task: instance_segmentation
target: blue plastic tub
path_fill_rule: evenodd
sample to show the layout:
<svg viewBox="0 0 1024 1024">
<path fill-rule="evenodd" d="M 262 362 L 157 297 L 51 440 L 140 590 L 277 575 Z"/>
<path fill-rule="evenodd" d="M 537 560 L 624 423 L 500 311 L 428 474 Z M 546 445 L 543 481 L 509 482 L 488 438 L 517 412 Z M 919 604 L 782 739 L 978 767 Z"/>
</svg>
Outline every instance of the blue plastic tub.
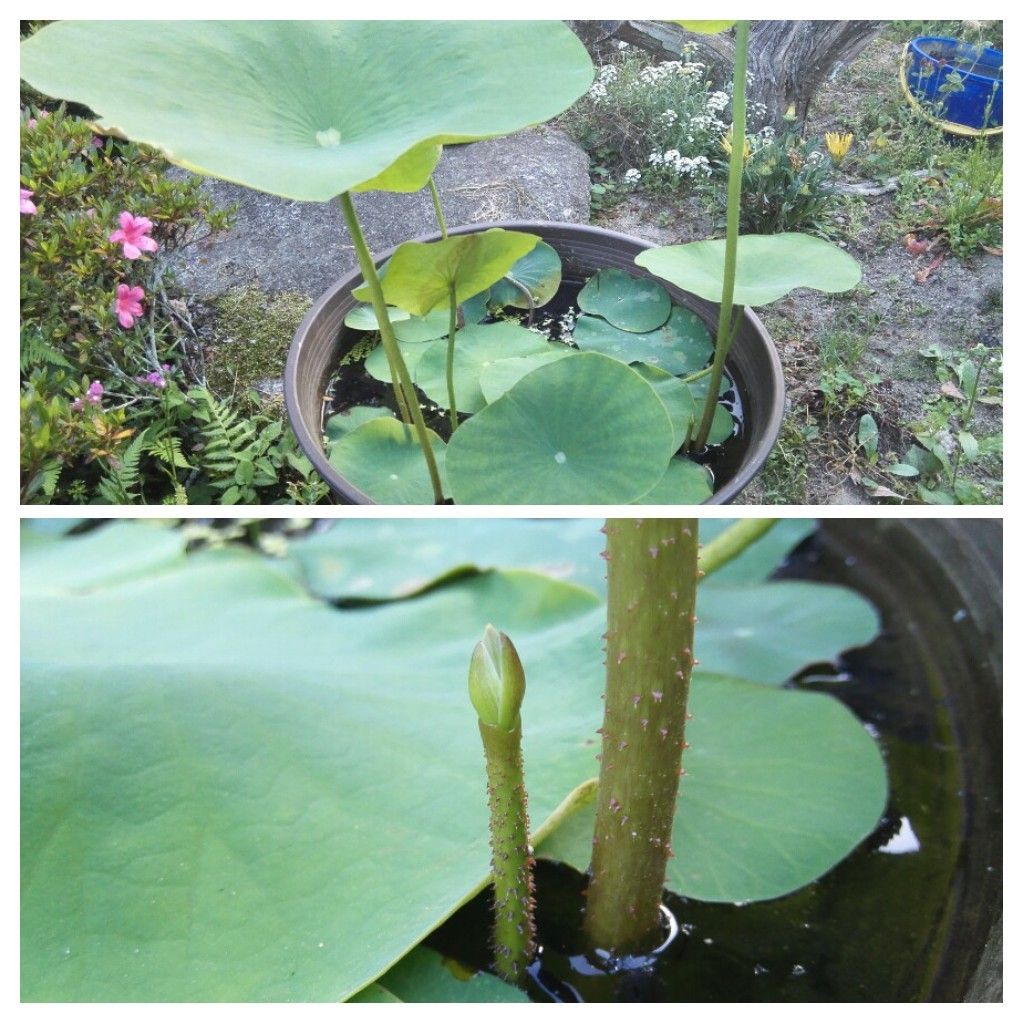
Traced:
<svg viewBox="0 0 1024 1024">
<path fill-rule="evenodd" d="M 992 48 L 981 48 L 946 37 L 919 37 L 908 44 L 906 72 L 906 82 L 909 94 L 920 103 L 925 111 L 941 122 L 965 128 L 974 132 L 985 132 L 1002 127 L 1003 53 Z M 957 86 L 957 79 L 950 76 L 958 75 L 961 85 Z"/>
</svg>

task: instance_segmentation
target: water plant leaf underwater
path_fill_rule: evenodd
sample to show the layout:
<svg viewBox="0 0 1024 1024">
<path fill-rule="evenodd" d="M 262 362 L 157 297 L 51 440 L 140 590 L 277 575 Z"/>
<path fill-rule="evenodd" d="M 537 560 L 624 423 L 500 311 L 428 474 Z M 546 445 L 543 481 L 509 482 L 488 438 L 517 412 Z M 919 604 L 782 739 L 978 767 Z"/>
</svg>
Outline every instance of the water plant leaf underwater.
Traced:
<svg viewBox="0 0 1024 1024">
<path fill-rule="evenodd" d="M 308 554 L 276 560 L 236 548 L 185 555 L 181 532 L 124 521 L 68 538 L 26 531 L 22 570 L 22 997 L 27 1000 L 280 999 L 333 1000 L 350 996 L 383 975 L 487 879 L 487 833 L 479 741 L 463 686 L 467 653 L 490 620 L 514 636 L 536 698 L 523 703 L 523 731 L 533 822 L 540 826 L 569 791 L 594 773 L 594 729 L 600 721 L 602 601 L 586 588 L 528 571 L 451 572 L 465 560 L 466 547 L 428 563 L 437 585 L 412 597 L 363 606 L 333 606 L 307 590 Z M 886 790 L 881 758 L 859 723 L 835 700 L 773 686 L 779 673 L 765 668 L 759 683 L 708 673 L 696 681 L 683 812 L 702 815 L 701 839 L 677 847 L 682 893 L 706 893 L 717 872 L 720 891 L 709 898 L 739 899 L 797 888 L 838 859 L 874 826 Z M 840 600 L 849 611 L 849 630 L 816 640 L 808 628 L 804 657 L 815 663 L 871 638 L 876 627 L 867 604 L 845 590 L 815 587 L 801 597 L 811 615 Z M 730 586 L 746 578 L 753 614 L 769 624 L 787 593 L 782 583 L 761 584 L 766 566 L 754 547 Z M 791 831 L 800 806 L 820 816 L 821 775 L 835 776 L 836 751 L 851 752 L 842 795 L 812 827 L 830 831 L 809 843 Z M 412 549 L 390 542 L 375 553 L 399 589 L 431 529 L 422 526 Z M 577 524 L 564 535 L 567 550 L 594 551 L 595 538 Z M 704 668 L 727 663 L 705 617 L 709 646 L 697 649 Z M 517 524 L 507 557 L 526 547 L 531 524 Z M 758 841 L 743 842 L 746 829 L 754 815 Z M 502 560 L 499 523 L 490 548 Z M 116 574 L 107 572 L 113 552 L 122 552 Z M 330 531 L 339 544 L 351 522 Z M 367 542 L 357 526 L 348 546 Z M 553 524 L 545 541 L 555 555 Z"/>
<path fill-rule="evenodd" d="M 444 145 L 503 135 L 555 117 L 588 89 L 594 69 L 581 41 L 562 23 L 527 21 L 65 21 L 49 24 L 21 44 L 21 75 L 44 94 L 84 103 L 98 113 L 101 128 L 161 149 L 171 161 L 191 170 L 292 199 L 323 202 L 360 187 L 413 192 L 425 186 Z M 96 61 L 95 54 L 145 54 L 145 61 Z"/>
</svg>

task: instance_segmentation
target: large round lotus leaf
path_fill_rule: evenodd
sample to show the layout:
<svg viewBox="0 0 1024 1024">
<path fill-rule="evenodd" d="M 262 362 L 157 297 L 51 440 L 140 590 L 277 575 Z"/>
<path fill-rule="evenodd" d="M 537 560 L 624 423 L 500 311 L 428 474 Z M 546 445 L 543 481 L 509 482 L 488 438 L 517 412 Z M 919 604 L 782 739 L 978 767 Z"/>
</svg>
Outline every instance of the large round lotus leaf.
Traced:
<svg viewBox="0 0 1024 1024">
<path fill-rule="evenodd" d="M 412 344 L 429 341 L 447 335 L 449 328 L 449 314 L 448 309 L 432 311 L 424 316 L 414 316 L 394 324 L 395 337 L 401 342 Z"/>
<path fill-rule="evenodd" d="M 713 493 L 711 474 L 705 467 L 685 457 L 677 456 L 670 461 L 664 475 L 651 491 L 636 500 L 633 504 L 654 505 L 693 505 L 702 503 L 711 497 Z"/>
<path fill-rule="evenodd" d="M 495 284 L 491 289 L 489 303 L 492 308 L 510 307 L 529 310 L 531 304 L 523 293 L 523 287 L 528 290 L 534 308 L 542 306 L 553 298 L 561 284 L 562 263 L 557 251 L 546 242 L 539 242 L 537 246 L 516 262 L 504 279 Z"/>
<path fill-rule="evenodd" d="M 650 364 L 639 363 L 634 368 L 654 389 L 665 406 L 672 422 L 674 437 L 673 444 L 676 451 L 687 441 L 692 429 L 696 410 L 689 388 L 682 380 L 668 372 Z"/>
<path fill-rule="evenodd" d="M 671 310 L 671 301 L 666 289 L 651 279 L 634 277 L 616 268 L 608 268 L 600 271 L 590 279 L 579 293 L 577 302 L 581 310 L 601 317 L 622 330 L 643 333 L 652 331 L 666 322 Z"/>
<path fill-rule="evenodd" d="M 736 902 L 777 898 L 816 879 L 845 856 L 874 828 L 886 805 L 887 783 L 884 763 L 874 741 L 853 714 L 838 701 L 820 694 L 772 689 L 731 678 L 705 676 L 698 672 L 692 680 L 684 760 L 686 775 L 681 779 L 678 809 L 672 836 L 673 858 L 669 860 L 665 884 L 667 889 L 699 900 Z M 568 862 L 584 871 L 589 863 L 593 830 L 593 812 L 576 814 L 539 849 L 539 855 Z"/>
<path fill-rule="evenodd" d="M 381 418 L 394 418 L 394 414 L 390 409 L 382 407 L 360 406 L 355 406 L 331 416 L 324 425 L 324 433 L 329 444 L 333 443 L 371 420 Z"/>
<path fill-rule="evenodd" d="M 602 352 L 628 362 L 645 362 L 675 374 L 685 375 L 697 372 L 709 362 L 713 353 L 713 345 L 706 327 L 696 314 L 676 305 L 665 323 L 661 326 L 647 333 L 637 333 L 619 329 L 600 317 L 583 315 L 577 319 L 572 340 L 582 350 Z"/>
<path fill-rule="evenodd" d="M 22 43 L 21 75 L 41 92 L 85 104 L 98 113 L 101 127 L 163 150 L 172 161 L 193 170 L 294 199 L 324 201 L 365 184 L 397 191 L 413 191 L 426 184 L 442 145 L 507 134 L 557 115 L 588 89 L 594 70 L 581 41 L 558 21 L 375 21 L 165 21 L 55 22 Z"/>
<path fill-rule="evenodd" d="M 385 299 L 389 304 L 421 316 L 442 307 L 448 310 L 453 287 L 457 304 L 466 301 L 501 279 L 518 259 L 537 245 L 539 236 L 492 227 L 484 232 L 454 236 L 431 242 L 406 242 L 400 245 L 388 262 L 388 270 L 382 281 Z M 364 301 L 370 298 L 369 288 L 363 285 L 353 291 L 353 296 Z"/>
<path fill-rule="evenodd" d="M 385 348 L 382 344 L 378 344 L 367 357 L 364 362 L 364 367 L 367 373 L 376 379 L 386 383 L 391 383 L 392 379 Z M 418 363 L 427 350 L 428 345 L 422 342 L 414 342 L 410 343 L 399 341 L 398 345 L 410 375 L 414 374 Z"/>
<path fill-rule="evenodd" d="M 356 330 L 367 331 L 377 331 L 380 327 L 372 305 L 368 304 L 359 304 L 347 313 L 344 319 L 345 326 Z M 407 320 L 411 317 L 408 312 L 389 306 L 387 313 L 390 323 Z"/>
<path fill-rule="evenodd" d="M 380 417 L 369 420 L 332 444 L 328 453 L 330 464 L 353 485 L 379 504 L 434 504 L 434 497 L 428 469 L 414 429 L 393 418 Z M 443 480 L 445 444 L 434 432 L 427 430 Z"/>
<path fill-rule="evenodd" d="M 447 462 L 452 495 L 457 503 L 514 504 L 628 503 L 649 490 L 663 473 L 672 451 L 673 430 L 665 407 L 649 384 L 626 364 L 599 354 L 586 353 L 544 365 L 525 376 L 507 393 L 461 426 L 449 443 Z"/>
<path fill-rule="evenodd" d="M 510 322 L 472 325 L 456 333 L 453 369 L 454 385 L 458 411 L 466 413 L 476 413 L 488 403 L 480 387 L 480 374 L 498 360 L 547 352 L 551 345 L 542 335 Z M 429 344 L 422 358 L 417 364 L 414 376 L 417 386 L 437 404 L 447 408 L 449 404 L 446 373 L 448 338 L 443 338 Z"/>
<path fill-rule="evenodd" d="M 492 404 L 527 374 L 545 364 L 579 354 L 575 350 L 562 344 L 550 343 L 546 349 L 527 356 L 515 357 L 498 360 L 485 367 L 480 374 L 479 385 L 486 401 Z"/>
<path fill-rule="evenodd" d="M 860 266 L 850 255 L 832 244 L 814 236 L 797 233 L 784 233 L 775 235 L 741 235 L 738 241 L 734 302 L 739 305 L 760 306 L 777 300 L 796 288 L 805 287 L 831 293 L 847 291 L 855 287 L 861 279 Z M 721 302 L 724 270 L 725 240 L 710 240 L 645 250 L 636 257 L 637 264 L 676 286 L 710 301 Z"/>
</svg>

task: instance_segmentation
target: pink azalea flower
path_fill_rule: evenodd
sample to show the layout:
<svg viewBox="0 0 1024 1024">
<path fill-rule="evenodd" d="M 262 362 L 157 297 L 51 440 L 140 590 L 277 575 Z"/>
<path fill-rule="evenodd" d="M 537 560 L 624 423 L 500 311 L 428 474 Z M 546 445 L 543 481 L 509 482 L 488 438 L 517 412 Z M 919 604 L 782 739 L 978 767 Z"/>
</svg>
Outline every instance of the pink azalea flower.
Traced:
<svg viewBox="0 0 1024 1024">
<path fill-rule="evenodd" d="M 84 408 L 86 404 L 91 405 L 97 405 L 101 404 L 104 391 L 101 381 L 93 380 L 84 395 L 74 400 L 71 404 L 71 408 L 80 413 Z"/>
<path fill-rule="evenodd" d="M 27 129 L 34 129 L 37 124 L 36 118 L 29 118 L 27 122 Z"/>
<path fill-rule="evenodd" d="M 37 207 L 31 200 L 33 191 L 22 188 L 20 191 L 20 213 L 24 215 L 33 215 L 37 213 Z"/>
<path fill-rule="evenodd" d="M 133 260 L 139 258 L 143 251 L 154 252 L 158 250 L 158 244 L 148 235 L 154 226 L 149 219 L 144 217 L 136 217 L 126 210 L 119 215 L 120 228 L 112 233 L 109 237 L 109 241 L 122 244 L 124 257 Z"/>
<path fill-rule="evenodd" d="M 115 308 L 120 325 L 127 329 L 134 326 L 135 318 L 142 315 L 143 309 L 141 301 L 144 297 L 144 290 L 141 286 L 131 287 L 124 283 L 117 285 L 117 293 Z"/>
</svg>

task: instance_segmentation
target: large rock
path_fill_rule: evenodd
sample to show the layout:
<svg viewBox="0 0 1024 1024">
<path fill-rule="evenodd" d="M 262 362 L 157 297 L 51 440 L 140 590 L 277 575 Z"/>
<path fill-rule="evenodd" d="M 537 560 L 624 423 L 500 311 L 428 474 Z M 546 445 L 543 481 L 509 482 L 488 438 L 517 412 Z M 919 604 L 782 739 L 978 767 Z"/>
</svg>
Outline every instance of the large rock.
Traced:
<svg viewBox="0 0 1024 1024">
<path fill-rule="evenodd" d="M 184 248 L 172 258 L 181 283 L 190 292 L 206 300 L 240 286 L 256 286 L 266 292 L 290 291 L 315 296 L 356 265 L 354 250 L 337 203 L 306 203 L 288 200 L 210 178 L 203 186 L 219 205 L 241 204 L 234 229 Z M 510 220 L 545 220 L 563 222 L 587 222 L 589 215 L 588 157 L 563 131 L 541 127 L 502 138 L 447 148 L 434 176 L 449 225 Z M 370 193 L 355 196 L 355 203 L 371 249 L 378 253 L 400 242 L 438 230 L 429 191 L 412 194 Z"/>
</svg>

